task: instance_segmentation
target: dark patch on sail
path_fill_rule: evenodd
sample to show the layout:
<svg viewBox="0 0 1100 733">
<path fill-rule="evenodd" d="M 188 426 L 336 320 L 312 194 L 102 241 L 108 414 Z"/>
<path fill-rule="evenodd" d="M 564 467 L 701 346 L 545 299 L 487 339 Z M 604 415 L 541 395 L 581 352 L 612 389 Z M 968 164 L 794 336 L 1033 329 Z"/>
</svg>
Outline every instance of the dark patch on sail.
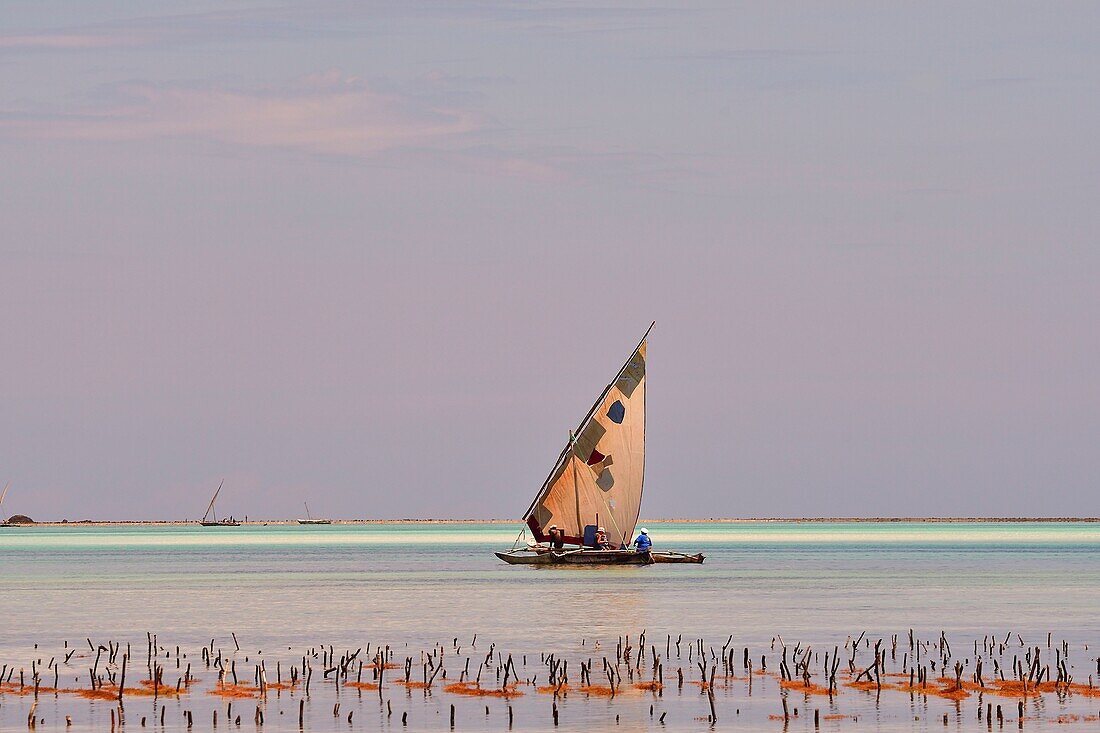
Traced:
<svg viewBox="0 0 1100 733">
<path fill-rule="evenodd" d="M 577 457 L 587 462 L 587 458 L 591 455 L 599 441 L 607 431 L 601 424 L 592 419 L 580 434 L 575 437 L 574 447 L 574 451 Z"/>
<path fill-rule="evenodd" d="M 612 456 L 608 455 L 606 456 L 602 456 L 600 460 L 594 463 L 590 463 L 589 467 L 592 471 L 594 476 L 599 476 L 603 471 L 614 463 Z"/>
<path fill-rule="evenodd" d="M 640 353 L 635 352 L 616 382 L 616 386 L 627 398 L 631 397 L 634 391 L 644 378 L 645 374 L 645 359 Z"/>
<path fill-rule="evenodd" d="M 609 408 L 607 412 L 607 417 L 613 422 L 621 425 L 625 417 L 625 408 L 622 402 L 617 399 Z"/>
<path fill-rule="evenodd" d="M 587 464 L 590 466 L 597 464 L 605 458 L 605 456 L 597 450 L 593 449 L 590 455 L 587 460 Z"/>
<path fill-rule="evenodd" d="M 540 532 L 545 532 L 545 530 L 550 524 L 553 517 L 552 513 L 542 505 L 540 504 L 535 510 L 532 515 L 532 519 L 536 522 L 539 528 Z"/>
<path fill-rule="evenodd" d="M 596 485 L 605 491 L 609 491 L 614 486 L 614 478 L 610 469 L 606 468 L 599 476 L 596 480 Z"/>
</svg>

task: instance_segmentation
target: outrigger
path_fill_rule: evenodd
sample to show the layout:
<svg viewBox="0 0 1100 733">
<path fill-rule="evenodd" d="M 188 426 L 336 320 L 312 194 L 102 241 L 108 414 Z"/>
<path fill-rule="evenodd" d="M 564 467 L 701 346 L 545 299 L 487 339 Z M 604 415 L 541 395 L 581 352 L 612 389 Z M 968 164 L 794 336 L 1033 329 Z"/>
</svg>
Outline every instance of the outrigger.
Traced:
<svg viewBox="0 0 1100 733">
<path fill-rule="evenodd" d="M 665 551 L 636 551 L 631 549 L 640 512 L 645 454 L 646 339 L 655 324 L 651 324 L 635 350 L 594 404 L 576 431 L 572 432 L 553 469 L 522 519 L 526 524 L 510 551 L 494 553 L 508 564 L 541 565 L 645 565 L 661 563 L 703 563 L 705 555 Z M 602 529 L 604 547 L 598 547 L 596 539 Z M 529 528 L 534 539 L 524 541 Z M 557 538 L 551 538 L 550 528 L 556 529 Z M 604 530 L 601 521 L 608 523 Z"/>
</svg>

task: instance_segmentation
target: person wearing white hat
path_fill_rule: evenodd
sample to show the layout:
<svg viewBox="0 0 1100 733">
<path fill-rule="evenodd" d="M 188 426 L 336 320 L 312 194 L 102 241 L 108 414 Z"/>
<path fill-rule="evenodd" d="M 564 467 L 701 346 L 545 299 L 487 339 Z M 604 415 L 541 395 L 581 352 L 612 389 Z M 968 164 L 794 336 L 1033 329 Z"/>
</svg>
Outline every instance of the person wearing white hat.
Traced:
<svg viewBox="0 0 1100 733">
<path fill-rule="evenodd" d="M 650 552 L 652 547 L 652 541 L 646 528 L 643 527 L 639 529 L 639 534 L 633 543 L 637 552 Z"/>
<path fill-rule="evenodd" d="M 556 524 L 551 524 L 548 528 L 547 532 L 549 545 L 554 549 L 559 550 L 564 549 L 564 534 L 561 529 L 558 528 Z"/>
<path fill-rule="evenodd" d="M 596 549 L 604 550 L 611 549 L 611 547 L 608 541 L 605 528 L 601 526 L 598 528 L 594 538 L 594 545 Z"/>
</svg>

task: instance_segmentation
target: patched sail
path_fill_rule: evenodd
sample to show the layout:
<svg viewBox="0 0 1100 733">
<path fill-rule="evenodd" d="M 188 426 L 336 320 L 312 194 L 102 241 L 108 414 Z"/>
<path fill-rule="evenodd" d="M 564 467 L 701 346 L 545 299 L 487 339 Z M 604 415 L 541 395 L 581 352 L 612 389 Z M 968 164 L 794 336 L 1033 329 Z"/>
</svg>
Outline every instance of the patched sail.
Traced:
<svg viewBox="0 0 1100 733">
<path fill-rule="evenodd" d="M 630 544 L 639 517 L 645 460 L 645 441 L 646 343 L 647 331 L 640 344 L 601 395 L 570 439 L 525 517 L 537 541 L 546 540 L 549 526 L 555 525 L 564 533 L 566 543 L 591 544 L 598 526 L 604 526 L 610 543 L 616 547 Z"/>
</svg>

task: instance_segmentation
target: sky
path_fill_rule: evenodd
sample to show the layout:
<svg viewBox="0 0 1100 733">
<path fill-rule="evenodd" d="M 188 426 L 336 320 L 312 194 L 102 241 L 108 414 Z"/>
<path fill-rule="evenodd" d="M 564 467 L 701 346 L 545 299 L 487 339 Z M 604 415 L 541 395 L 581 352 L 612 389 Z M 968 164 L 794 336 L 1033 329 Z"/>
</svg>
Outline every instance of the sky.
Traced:
<svg viewBox="0 0 1100 733">
<path fill-rule="evenodd" d="M 2 511 L 44 519 L 195 519 L 223 478 L 221 512 L 267 518 L 314 515 L 364 518 L 521 516 L 567 438 L 649 324 L 645 517 L 951 516 L 1100 516 L 1100 144 L 1100 3 L 684 2 L 276 2 L 5 0 L 0 22 L 0 479 L 13 485 Z"/>
</svg>

